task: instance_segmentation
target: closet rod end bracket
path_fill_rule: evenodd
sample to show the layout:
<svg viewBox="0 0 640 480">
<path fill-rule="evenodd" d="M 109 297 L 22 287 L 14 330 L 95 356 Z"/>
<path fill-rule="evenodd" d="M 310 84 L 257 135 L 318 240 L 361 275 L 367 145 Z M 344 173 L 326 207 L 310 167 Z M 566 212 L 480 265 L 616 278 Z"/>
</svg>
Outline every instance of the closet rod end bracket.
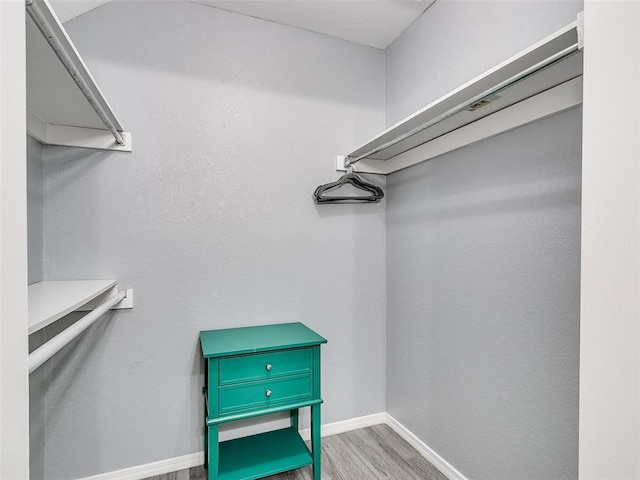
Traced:
<svg viewBox="0 0 640 480">
<path fill-rule="evenodd" d="M 346 155 L 336 155 L 336 171 L 348 171 L 346 172 L 352 171 L 355 164 L 356 163 L 353 158 Z"/>
<path fill-rule="evenodd" d="M 127 289 L 126 292 L 126 296 L 122 301 L 115 305 L 112 309 L 129 309 L 133 308 L 133 289 Z"/>
</svg>

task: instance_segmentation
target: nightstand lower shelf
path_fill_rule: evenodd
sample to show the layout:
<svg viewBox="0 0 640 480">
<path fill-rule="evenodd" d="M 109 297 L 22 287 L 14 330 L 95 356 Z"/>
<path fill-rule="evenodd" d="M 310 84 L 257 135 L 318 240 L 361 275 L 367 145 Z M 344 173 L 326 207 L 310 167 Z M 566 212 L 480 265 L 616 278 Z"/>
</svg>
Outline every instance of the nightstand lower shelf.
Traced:
<svg viewBox="0 0 640 480">
<path fill-rule="evenodd" d="M 290 427 L 247 437 L 226 441 L 219 444 L 220 459 L 219 464 L 219 480 L 253 480 L 313 464 L 313 459 L 311 453 L 295 428 Z"/>
</svg>

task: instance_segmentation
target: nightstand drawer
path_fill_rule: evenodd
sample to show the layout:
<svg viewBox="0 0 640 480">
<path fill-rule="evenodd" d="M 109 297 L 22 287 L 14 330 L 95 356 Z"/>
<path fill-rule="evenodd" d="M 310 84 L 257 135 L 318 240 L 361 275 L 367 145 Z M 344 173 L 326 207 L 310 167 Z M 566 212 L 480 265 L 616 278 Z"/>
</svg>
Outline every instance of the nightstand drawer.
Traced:
<svg viewBox="0 0 640 480">
<path fill-rule="evenodd" d="M 224 386 L 219 388 L 219 414 L 225 414 L 241 410 L 264 408 L 286 402 L 298 402 L 313 398 L 313 378 L 311 374 L 289 376 L 262 381 Z"/>
<path fill-rule="evenodd" d="M 219 360 L 219 384 L 223 385 L 260 380 L 289 375 L 308 373 L 312 372 L 313 359 L 311 347 L 301 349 L 285 350 L 266 353 L 261 353 L 223 358 Z"/>
</svg>

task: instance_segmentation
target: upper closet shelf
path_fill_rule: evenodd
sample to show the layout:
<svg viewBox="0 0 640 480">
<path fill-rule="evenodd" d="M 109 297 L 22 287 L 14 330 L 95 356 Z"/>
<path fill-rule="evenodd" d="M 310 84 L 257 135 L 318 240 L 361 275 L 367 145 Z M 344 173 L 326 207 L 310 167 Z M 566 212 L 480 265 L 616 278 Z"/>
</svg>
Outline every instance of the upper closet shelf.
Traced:
<svg viewBox="0 0 640 480">
<path fill-rule="evenodd" d="M 131 134 L 124 131 L 58 18 L 46 0 L 26 0 L 26 54 L 27 98 L 27 132 L 42 143 L 47 144 L 124 151 L 131 151 Z"/>
<path fill-rule="evenodd" d="M 574 22 L 411 115 L 347 155 L 344 161 L 354 166 L 354 171 L 369 173 L 388 174 L 417 164 L 432 158 L 573 107 L 582 103 L 582 46 L 579 42 L 578 22 Z M 338 157 L 338 169 L 343 169 L 343 157 Z"/>
<path fill-rule="evenodd" d="M 47 326 L 71 312 L 81 310 L 91 310 L 95 307 L 89 303 L 104 294 L 116 294 L 117 280 L 75 280 L 73 281 L 43 281 L 28 286 L 28 314 L 29 322 L 28 333 L 31 334 Z M 132 308 L 132 295 L 130 290 L 126 299 L 113 308 Z"/>
</svg>

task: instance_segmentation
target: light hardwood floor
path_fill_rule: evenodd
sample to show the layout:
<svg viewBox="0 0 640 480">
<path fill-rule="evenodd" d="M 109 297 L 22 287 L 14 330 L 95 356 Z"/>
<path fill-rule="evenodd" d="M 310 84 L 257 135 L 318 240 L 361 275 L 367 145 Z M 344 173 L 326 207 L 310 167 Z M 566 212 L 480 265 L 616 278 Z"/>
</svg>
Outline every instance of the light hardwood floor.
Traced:
<svg viewBox="0 0 640 480">
<path fill-rule="evenodd" d="M 374 426 L 323 438 L 322 443 L 322 480 L 448 480 L 445 476 L 441 473 L 387 425 Z M 146 480 L 207 480 L 207 472 L 201 467 L 190 469 L 154 477 Z M 270 480 L 312 480 L 311 466 L 304 468 L 264 478 Z"/>
</svg>

